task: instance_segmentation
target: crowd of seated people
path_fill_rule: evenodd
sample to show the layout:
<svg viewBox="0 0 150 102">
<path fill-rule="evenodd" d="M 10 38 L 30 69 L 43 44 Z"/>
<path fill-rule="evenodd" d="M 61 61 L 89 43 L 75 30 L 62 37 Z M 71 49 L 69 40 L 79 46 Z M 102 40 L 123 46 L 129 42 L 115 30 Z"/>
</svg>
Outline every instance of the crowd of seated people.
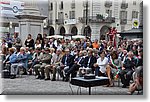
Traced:
<svg viewBox="0 0 150 102">
<path fill-rule="evenodd" d="M 1 55 L 3 59 L 3 68 L 9 68 L 11 76 L 9 77 L 12 79 L 16 78 L 19 73 L 19 68 L 24 68 L 26 74 L 33 75 L 33 73 L 36 77 L 36 79 L 56 81 L 56 76 L 57 72 L 60 77 L 61 77 L 63 81 L 68 81 L 72 78 L 77 76 L 81 76 L 85 74 L 85 69 L 89 69 L 89 73 L 95 74 L 95 76 L 107 76 L 110 82 L 107 86 L 114 86 L 114 77 L 119 76 L 123 85 L 122 87 L 124 88 L 129 86 L 131 80 L 137 80 L 140 75 L 134 73 L 140 73 L 143 68 L 143 54 L 143 44 L 142 40 L 130 41 L 125 40 L 127 39 L 120 39 L 117 48 L 113 47 L 112 41 L 101 40 L 99 43 L 97 39 L 93 42 L 87 38 L 85 39 L 69 40 L 50 38 L 52 39 L 47 39 L 46 36 L 42 38 L 42 34 L 38 34 L 38 35 L 35 41 L 33 39 L 30 33 L 24 43 L 20 44 L 21 40 L 20 42 L 18 35 L 13 38 L 8 34 L 6 38 L 4 38 L 1 44 L 2 48 Z"/>
</svg>

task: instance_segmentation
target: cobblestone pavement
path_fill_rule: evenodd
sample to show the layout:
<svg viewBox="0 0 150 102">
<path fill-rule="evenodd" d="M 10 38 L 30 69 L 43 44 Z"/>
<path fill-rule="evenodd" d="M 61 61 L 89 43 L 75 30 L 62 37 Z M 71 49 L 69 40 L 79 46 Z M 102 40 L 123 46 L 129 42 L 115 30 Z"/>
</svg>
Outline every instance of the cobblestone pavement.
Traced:
<svg viewBox="0 0 150 102">
<path fill-rule="evenodd" d="M 52 95 L 70 95 L 74 94 L 75 95 L 80 94 L 80 89 L 79 91 L 78 88 L 78 86 L 71 85 L 70 86 L 69 82 L 57 81 L 47 81 L 43 80 L 35 79 L 35 76 L 25 76 L 25 75 L 20 78 L 12 79 L 3 79 L 3 90 L 2 94 L 8 95 L 11 94 L 15 94 L 19 95 L 24 94 L 30 94 L 28 95 L 36 94 L 45 95 L 43 94 Z M 121 86 L 119 87 L 116 85 L 114 86 L 116 87 L 103 87 L 105 86 L 92 87 L 92 95 L 128 95 L 128 88 L 122 88 Z M 88 88 L 81 88 L 81 95 L 88 95 Z M 77 89 L 78 91 L 78 93 L 77 94 Z M 72 92 L 71 90 L 72 87 Z M 116 84 L 118 83 L 114 83 Z M 69 87 L 71 86 L 71 88 Z"/>
</svg>

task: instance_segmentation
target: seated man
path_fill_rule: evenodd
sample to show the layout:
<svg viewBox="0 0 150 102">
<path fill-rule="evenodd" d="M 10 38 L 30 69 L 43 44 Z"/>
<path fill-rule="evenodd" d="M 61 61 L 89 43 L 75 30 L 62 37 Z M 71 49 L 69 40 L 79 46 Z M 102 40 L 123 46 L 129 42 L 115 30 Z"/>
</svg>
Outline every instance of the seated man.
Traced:
<svg viewBox="0 0 150 102">
<path fill-rule="evenodd" d="M 17 78 L 16 77 L 16 76 L 20 67 L 20 70 L 22 68 L 26 68 L 26 64 L 27 56 L 25 53 L 25 49 L 26 48 L 22 47 L 21 46 L 20 51 L 18 54 L 14 54 L 14 61 L 11 65 L 11 75 L 12 75 L 11 79 Z M 20 73 L 20 74 L 24 74 L 22 73 L 24 72 Z"/>
<path fill-rule="evenodd" d="M 29 69 L 28 70 L 29 75 L 32 75 L 33 69 L 31 67 L 33 63 L 33 58 L 34 52 L 33 48 L 29 48 L 29 52 L 27 53 L 28 57 L 28 65 L 27 65 Z"/>
<path fill-rule="evenodd" d="M 128 56 L 125 60 L 123 64 L 122 70 L 119 72 L 119 75 L 121 79 L 122 84 L 123 84 L 122 88 L 127 88 L 125 87 L 129 86 L 130 81 L 135 67 L 136 67 L 137 63 L 137 59 L 135 57 L 134 59 L 133 53 L 134 52 L 130 51 L 128 52 Z"/>
<path fill-rule="evenodd" d="M 70 56 L 70 50 L 69 49 L 65 49 L 65 54 L 62 58 L 60 65 L 58 68 L 58 72 L 63 79 L 63 82 L 65 80 L 64 77 L 65 79 L 64 72 L 65 74 L 67 70 L 72 67 L 72 66 L 74 62 L 74 58 L 71 54 Z"/>
<path fill-rule="evenodd" d="M 46 79 L 44 80 L 50 80 L 50 71 L 54 72 L 53 73 L 53 76 L 52 81 L 55 81 L 56 79 L 56 75 L 57 67 L 61 66 L 60 65 L 60 64 L 62 57 L 61 50 L 59 49 L 57 49 L 56 54 L 53 55 L 51 61 L 50 65 L 46 65 L 45 67 Z"/>
<path fill-rule="evenodd" d="M 37 75 L 36 79 L 40 79 L 38 78 L 43 79 L 45 78 L 45 75 L 44 70 L 46 65 L 50 63 L 51 59 L 51 55 L 49 54 L 50 52 L 51 51 L 47 48 L 46 47 L 44 53 L 43 51 L 43 56 L 39 59 L 38 59 L 40 63 L 35 65 L 34 67 L 36 75 Z M 41 72 L 41 73 L 40 74 L 40 72 Z"/>
<path fill-rule="evenodd" d="M 29 71 L 28 69 L 29 72 L 33 70 L 34 65 L 39 64 L 40 64 L 40 60 L 43 56 L 43 53 L 42 53 L 40 48 L 36 48 L 35 51 L 34 53 L 33 51 L 33 54 L 32 58 L 29 62 L 28 64 L 29 66 Z M 36 73 L 35 71 L 35 75 L 38 75 L 37 71 Z"/>
<path fill-rule="evenodd" d="M 129 90 L 130 94 L 132 94 L 137 90 L 138 91 L 143 90 L 143 66 L 140 66 L 137 68 L 136 69 L 133 75 L 134 75 L 133 81 L 135 81 L 131 84 L 130 85 Z"/>
<path fill-rule="evenodd" d="M 78 71 L 81 66 L 82 68 L 84 60 L 83 56 L 83 52 L 81 51 L 80 50 L 79 54 L 76 55 L 75 61 L 72 67 L 68 70 L 67 69 L 66 76 L 66 80 L 64 81 L 69 81 L 69 79 L 70 73 L 72 78 L 76 76 L 76 71 Z"/>
<path fill-rule="evenodd" d="M 10 71 L 11 64 L 15 63 L 16 61 L 17 63 L 17 55 L 15 53 L 15 49 L 11 48 L 9 48 L 9 53 L 5 60 L 3 62 L 5 66 L 7 69 L 8 70 Z M 15 77 L 16 76 L 15 73 L 11 73 L 11 78 L 12 76 Z M 17 75 L 17 72 L 16 73 Z"/>
<path fill-rule="evenodd" d="M 79 71 L 79 75 L 82 76 L 82 71 L 87 69 L 88 71 L 92 70 L 91 71 L 93 74 L 95 70 L 94 64 L 95 64 L 97 60 L 96 57 L 93 56 L 93 50 L 92 49 L 88 51 L 88 56 L 85 57 L 83 64 L 83 68 L 80 68 Z M 89 73 L 90 73 L 90 72 L 89 71 Z M 83 74 L 84 74 L 84 73 L 83 72 Z"/>
</svg>

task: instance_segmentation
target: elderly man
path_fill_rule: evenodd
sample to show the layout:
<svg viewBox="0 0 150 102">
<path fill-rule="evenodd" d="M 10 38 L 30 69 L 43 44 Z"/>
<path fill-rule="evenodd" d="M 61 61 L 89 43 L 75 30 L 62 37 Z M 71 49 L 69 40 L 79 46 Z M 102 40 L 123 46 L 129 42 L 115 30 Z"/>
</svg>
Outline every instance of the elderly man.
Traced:
<svg viewBox="0 0 150 102">
<path fill-rule="evenodd" d="M 71 75 L 72 79 L 74 77 L 76 77 L 76 73 L 79 69 L 79 68 L 83 66 L 84 59 L 83 55 L 83 51 L 78 52 L 80 51 L 77 52 L 80 53 L 76 55 L 73 66 L 68 70 L 67 69 L 66 76 L 66 80 L 64 81 L 69 81 L 70 73 Z"/>
<path fill-rule="evenodd" d="M 74 62 L 74 56 L 70 55 L 70 51 L 67 47 L 67 49 L 65 49 L 65 54 L 62 58 L 60 65 L 60 67 L 58 69 L 58 73 L 59 73 L 62 78 L 63 76 L 63 82 L 65 79 L 64 72 L 65 74 L 67 70 L 71 68 Z"/>
<path fill-rule="evenodd" d="M 51 55 L 48 53 L 50 53 L 49 48 L 45 48 L 44 53 L 43 51 L 43 56 L 40 58 L 42 59 L 38 59 L 40 63 L 35 65 L 34 67 L 36 75 L 36 79 L 40 79 L 38 78 L 43 79 L 45 78 L 45 77 L 44 73 L 45 75 L 44 70 L 46 65 L 50 63 L 51 59 Z M 40 72 L 41 72 L 41 73 L 40 74 Z"/>
<path fill-rule="evenodd" d="M 135 58 L 132 51 L 129 51 L 128 54 L 128 56 L 125 60 L 123 64 L 122 70 L 120 71 L 119 75 L 121 79 L 122 84 L 123 84 L 122 88 L 127 88 L 125 87 L 129 86 L 129 83 L 133 73 L 134 68 L 138 65 L 137 64 L 138 60 Z"/>
<path fill-rule="evenodd" d="M 49 75 L 50 71 L 53 71 L 53 76 L 52 81 L 55 81 L 56 79 L 56 75 L 57 67 L 61 66 L 60 65 L 61 60 L 62 58 L 61 49 L 57 49 L 56 54 L 53 55 L 51 61 L 50 65 L 46 65 L 45 67 L 46 79 L 44 80 L 50 80 L 50 73 Z"/>
<path fill-rule="evenodd" d="M 94 65 L 97 61 L 96 57 L 93 56 L 93 50 L 91 48 L 88 52 L 88 56 L 85 57 L 83 65 L 85 68 L 91 68 L 92 69 L 92 73 L 94 73 L 95 69 Z"/>
<path fill-rule="evenodd" d="M 15 58 L 14 56 L 15 62 L 11 64 L 11 76 L 12 74 L 11 79 L 17 78 L 16 77 L 16 76 L 18 72 L 19 68 L 26 68 L 26 64 L 27 56 L 25 53 L 25 49 L 26 48 L 22 47 L 21 46 L 20 51 L 18 54 L 15 55 L 14 53 Z"/>
</svg>

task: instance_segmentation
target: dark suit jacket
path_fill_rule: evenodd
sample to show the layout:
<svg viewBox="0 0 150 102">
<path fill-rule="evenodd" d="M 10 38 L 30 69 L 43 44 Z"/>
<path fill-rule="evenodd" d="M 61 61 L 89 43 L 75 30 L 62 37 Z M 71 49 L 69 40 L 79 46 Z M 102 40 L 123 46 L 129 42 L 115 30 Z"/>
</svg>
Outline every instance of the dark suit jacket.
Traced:
<svg viewBox="0 0 150 102">
<path fill-rule="evenodd" d="M 74 63 L 74 57 L 72 55 L 68 55 L 67 61 L 66 62 L 67 62 L 67 66 L 71 67 Z M 65 64 L 65 62 L 66 56 L 65 54 L 62 58 L 62 59 L 61 63 L 64 64 Z"/>
<path fill-rule="evenodd" d="M 89 68 L 94 68 L 94 66 L 93 66 L 95 62 L 96 64 L 97 60 L 96 57 L 92 56 L 89 64 Z M 88 63 L 90 57 L 88 56 L 86 57 L 85 57 L 83 65 L 85 67 L 87 67 Z"/>
<path fill-rule="evenodd" d="M 82 57 L 82 58 L 79 63 L 81 66 L 82 68 L 84 64 L 84 59 L 86 59 Z"/>
<path fill-rule="evenodd" d="M 133 57 L 130 61 L 127 57 L 123 64 L 123 66 L 127 69 L 131 69 L 137 66 L 137 59 L 134 58 Z"/>
</svg>

